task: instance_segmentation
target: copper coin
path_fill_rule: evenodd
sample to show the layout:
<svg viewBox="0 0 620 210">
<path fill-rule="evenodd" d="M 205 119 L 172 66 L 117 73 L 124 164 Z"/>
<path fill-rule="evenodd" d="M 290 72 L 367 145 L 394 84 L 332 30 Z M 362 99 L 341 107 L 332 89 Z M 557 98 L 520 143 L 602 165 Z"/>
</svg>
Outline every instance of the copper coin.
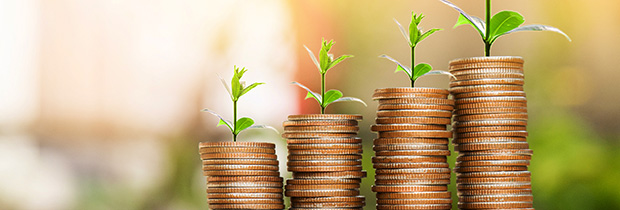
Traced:
<svg viewBox="0 0 620 210">
<path fill-rule="evenodd" d="M 434 199 L 443 198 L 451 198 L 451 193 L 447 191 L 443 192 L 406 192 L 390 193 L 386 193 L 378 192 L 376 195 L 377 199 L 423 199 L 436 198 Z"/>
<path fill-rule="evenodd" d="M 442 110 L 452 111 L 455 108 L 451 105 L 444 105 L 424 104 L 414 104 L 410 103 L 408 104 L 380 104 L 377 109 L 380 110 L 406 110 L 410 109 L 414 110 L 421 109 Z"/>
<path fill-rule="evenodd" d="M 362 149 L 310 149 L 308 150 L 288 150 L 289 154 L 302 155 L 326 155 L 330 154 L 335 155 L 356 154 L 360 154 L 363 152 Z"/>
<path fill-rule="evenodd" d="M 255 187 L 251 188 L 207 188 L 207 193 L 280 193 L 282 192 L 282 188 L 278 188 L 258 187 Z"/>
<path fill-rule="evenodd" d="M 398 205 L 387 205 L 380 204 L 376 205 L 376 210 L 444 210 L 444 209 L 448 210 L 452 208 L 452 204 L 418 204 Z"/>
<path fill-rule="evenodd" d="M 278 166 L 270 165 L 203 165 L 202 170 L 207 171 L 228 170 L 255 170 L 274 171 L 278 171 L 279 167 Z"/>
<path fill-rule="evenodd" d="M 481 184 L 486 183 L 511 183 L 509 182 L 518 183 L 522 183 L 526 182 L 527 183 L 531 182 L 531 177 L 527 176 L 522 176 L 520 177 L 496 177 L 476 178 L 461 178 L 457 180 L 457 183 Z"/>
<path fill-rule="evenodd" d="M 289 154 L 288 156 L 288 160 L 291 161 L 302 161 L 319 160 L 317 161 L 326 160 L 358 160 L 362 158 L 362 154 L 346 154 L 326 155 L 299 155 Z"/>
<path fill-rule="evenodd" d="M 271 199 L 265 198 L 267 199 L 210 199 L 208 200 L 209 204 L 283 204 L 283 199 Z"/>
<path fill-rule="evenodd" d="M 459 115 L 454 117 L 455 122 L 456 121 L 466 121 L 487 120 L 498 120 L 502 119 L 503 120 L 507 119 L 514 120 L 525 120 L 529 119 L 527 114 L 522 114 L 514 113 L 516 114 L 510 113 L 507 114 L 488 114 L 468 115 Z"/>
<path fill-rule="evenodd" d="M 422 124 L 443 125 L 447 125 L 451 123 L 451 119 L 450 118 L 428 117 L 379 117 L 374 120 L 378 124 Z"/>
<path fill-rule="evenodd" d="M 382 110 L 376 112 L 378 118 L 379 117 L 443 117 L 448 118 L 452 116 L 452 112 L 451 111 L 443 110 Z"/>
<path fill-rule="evenodd" d="M 201 154 L 200 156 L 202 160 L 213 159 L 232 159 L 236 158 L 241 159 L 266 159 L 277 160 L 277 156 L 274 154 L 254 153 L 212 153 L 210 154 Z"/>
<path fill-rule="evenodd" d="M 413 130 L 446 130 L 447 126 L 448 125 L 440 125 L 418 124 L 381 124 L 379 125 L 372 125 L 371 127 L 371 131 L 394 131 Z"/>
<path fill-rule="evenodd" d="M 456 115 L 461 115 L 482 114 L 486 114 L 507 113 L 527 113 L 527 108 L 525 107 L 494 107 L 490 108 L 485 108 L 467 109 L 463 109 L 455 110 L 454 113 Z"/>
<path fill-rule="evenodd" d="M 352 144 L 361 143 L 362 139 L 358 137 L 353 137 L 355 138 L 322 138 L 302 139 L 288 139 L 286 140 L 288 144 Z"/>
<path fill-rule="evenodd" d="M 373 167 L 377 169 L 393 169 L 418 168 L 448 168 L 449 164 L 448 163 L 428 162 L 411 162 L 409 163 L 375 163 L 374 162 Z"/>
<path fill-rule="evenodd" d="M 473 63 L 488 62 L 497 62 L 514 63 L 523 64 L 524 62 L 523 58 L 519 56 L 485 56 L 483 57 L 472 57 L 455 59 L 450 61 L 449 63 L 450 65 L 465 64 Z"/>
<path fill-rule="evenodd" d="M 456 81 L 470 80 L 483 79 L 504 78 L 509 78 L 524 79 L 524 74 L 522 73 L 490 73 L 486 74 L 469 74 L 455 75 L 456 79 Z"/>
<path fill-rule="evenodd" d="M 244 147 L 238 148 L 232 147 L 234 148 L 218 147 L 205 147 L 199 149 L 199 153 L 202 154 L 223 153 L 258 153 L 271 154 L 275 154 L 275 149 L 269 148 L 258 148 Z"/>
<path fill-rule="evenodd" d="M 373 148 L 374 151 L 395 150 L 449 150 L 448 145 L 436 144 L 392 144 L 388 145 L 374 145 Z"/>
<path fill-rule="evenodd" d="M 337 114 L 308 114 L 304 115 L 290 115 L 288 116 L 288 120 L 292 121 L 301 120 L 299 121 L 310 120 L 355 120 L 359 121 L 363 118 L 361 115 L 357 115 Z"/>
<path fill-rule="evenodd" d="M 333 207 L 335 208 L 320 208 L 320 210 L 363 210 L 363 208 L 339 208 Z M 291 210 L 312 210 L 316 208 L 302 208 L 292 207 L 288 209 Z"/>
<path fill-rule="evenodd" d="M 525 126 L 478 126 L 476 127 L 460 127 L 452 129 L 456 132 L 461 133 L 475 132 L 494 131 L 525 131 L 527 130 Z"/>
<path fill-rule="evenodd" d="M 462 69 L 458 69 L 450 70 L 450 74 L 451 73 L 456 77 L 463 75 L 476 75 L 497 74 L 524 74 L 524 70 L 521 68 L 505 68 L 497 67 L 495 68 L 478 68 Z"/>
<path fill-rule="evenodd" d="M 360 184 L 337 184 L 317 185 L 319 184 L 311 185 L 301 185 L 287 184 L 285 187 L 286 190 L 312 190 L 333 189 L 356 189 L 360 188 Z"/>
<path fill-rule="evenodd" d="M 429 162 L 444 163 L 447 161 L 447 157 L 443 156 L 374 156 L 376 157 L 372 157 L 372 162 L 375 163 L 400 163 L 419 162 Z"/>
<path fill-rule="evenodd" d="M 524 108 L 527 107 L 527 103 L 521 102 L 482 102 L 480 103 L 475 103 L 459 104 L 455 105 L 455 109 L 472 109 L 483 108 L 504 107 L 520 107 Z M 494 120 L 496 119 L 491 119 Z"/>
<path fill-rule="evenodd" d="M 389 179 L 376 179 L 374 184 L 381 185 L 446 185 L 450 184 L 450 179 L 411 179 L 407 180 Z"/>
<path fill-rule="evenodd" d="M 468 92 L 455 95 L 454 94 L 455 99 L 473 98 L 476 97 L 497 97 L 504 96 L 521 97 L 525 97 L 526 95 L 524 91 L 484 91 L 482 92 Z"/>
<path fill-rule="evenodd" d="M 488 143 L 464 143 L 458 144 L 458 151 L 473 151 L 486 150 L 507 149 L 529 149 L 529 144 L 526 142 L 492 142 Z"/>
<path fill-rule="evenodd" d="M 518 154 L 525 155 L 532 155 L 533 153 L 534 152 L 530 149 L 505 149 L 501 150 L 492 150 L 476 151 L 472 151 L 467 153 L 470 155 L 485 155 L 489 154 L 498 155 L 514 155 Z"/>
<path fill-rule="evenodd" d="M 378 100 L 380 105 L 387 104 L 422 104 L 441 105 L 454 105 L 454 100 L 452 99 L 429 98 L 399 98 L 397 99 L 380 99 Z"/>
<path fill-rule="evenodd" d="M 292 203 L 320 203 L 341 202 L 364 202 L 366 197 L 362 196 L 348 196 L 346 197 L 324 197 L 306 198 L 292 197 L 291 200 Z"/>
<path fill-rule="evenodd" d="M 208 199 L 280 199 L 284 198 L 282 192 L 278 192 L 274 193 L 211 193 L 207 194 Z"/>
<path fill-rule="evenodd" d="M 386 99 L 408 98 L 442 98 L 446 99 L 448 96 L 448 94 L 425 93 L 375 93 L 371 96 L 373 100 Z"/>
<path fill-rule="evenodd" d="M 531 189 L 531 184 L 529 183 L 502 183 L 482 184 L 458 184 L 457 182 L 457 189 L 460 190 L 479 190 L 500 189 Z"/>
<path fill-rule="evenodd" d="M 394 151 L 379 151 L 375 152 L 376 157 L 377 156 L 405 156 L 409 155 L 416 156 L 449 156 L 451 151 L 447 150 L 396 150 Z"/>
<path fill-rule="evenodd" d="M 476 138 L 457 138 L 453 139 L 453 143 L 461 144 L 472 143 L 484 143 L 505 142 L 526 142 L 527 139 L 524 137 L 478 137 Z"/>
<path fill-rule="evenodd" d="M 477 63 L 457 64 L 451 64 L 449 68 L 450 71 L 457 70 L 469 69 L 480 68 L 523 68 L 523 64 L 521 63 L 501 62 L 475 62 Z"/>
<path fill-rule="evenodd" d="M 359 184 L 361 183 L 361 179 L 357 178 L 355 179 L 289 179 L 287 180 L 287 184 L 298 185 L 320 185 L 339 184 Z"/>
<path fill-rule="evenodd" d="M 458 207 L 462 209 L 504 209 L 525 208 L 532 208 L 533 206 L 532 202 L 481 202 L 463 203 L 459 202 Z"/>
<path fill-rule="evenodd" d="M 301 208 L 313 209 L 316 208 L 320 209 L 331 208 L 345 208 L 347 209 L 352 208 L 359 208 L 364 207 L 365 203 L 363 202 L 339 202 L 311 203 L 300 203 L 292 202 L 290 207 Z"/>
<path fill-rule="evenodd" d="M 341 172 L 293 172 L 293 178 L 298 179 L 341 179 L 362 178 L 366 177 L 366 171 L 345 171 Z"/>
<path fill-rule="evenodd" d="M 280 161 L 276 160 L 255 159 L 209 159 L 207 160 L 203 160 L 202 163 L 204 165 L 230 165 L 228 164 L 237 165 L 278 165 Z"/>
<path fill-rule="evenodd" d="M 457 166 L 463 167 L 474 166 L 527 166 L 530 164 L 530 160 L 481 160 L 479 161 L 459 161 L 457 162 Z"/>
<path fill-rule="evenodd" d="M 450 179 L 451 175 L 449 173 L 433 174 L 429 174 L 431 173 L 427 174 L 378 174 L 374 177 L 378 180 L 430 180 L 428 179 L 433 180 Z"/>
<path fill-rule="evenodd" d="M 526 126 L 528 121 L 524 120 L 482 120 L 480 121 L 458 121 L 453 124 L 453 127 L 459 128 L 466 127 L 487 126 Z"/>
<path fill-rule="evenodd" d="M 521 85 L 525 84 L 523 79 L 509 78 L 485 78 L 483 79 L 461 80 L 455 80 L 450 82 L 450 87 L 464 86 L 479 85 L 501 84 L 512 85 Z"/>
<path fill-rule="evenodd" d="M 447 191 L 447 186 L 443 186 L 437 185 L 439 186 L 429 185 L 376 185 L 372 187 L 372 191 L 375 192 L 415 192 L 434 191 Z"/>
<path fill-rule="evenodd" d="M 513 102 L 527 103 L 527 101 L 526 97 L 518 96 L 494 96 L 492 97 L 480 97 L 466 98 L 456 99 L 455 102 L 457 104 L 479 103 L 498 102 L 510 102 L 515 103 Z M 484 107 L 479 107 L 482 108 Z"/>
<path fill-rule="evenodd" d="M 203 175 L 206 176 L 278 176 L 280 175 L 278 171 L 270 171 L 262 170 L 264 171 L 256 170 L 221 170 L 219 171 L 203 171 Z"/>
<path fill-rule="evenodd" d="M 288 149 L 298 150 L 317 149 L 361 149 L 363 144 L 359 143 L 353 144 L 348 143 L 342 144 L 315 144 L 317 143 L 309 144 L 290 144 L 290 142 L 287 146 Z"/>
<path fill-rule="evenodd" d="M 355 189 L 338 189 L 334 190 L 330 189 L 328 190 L 287 190 L 285 191 L 285 195 L 289 197 L 321 197 L 342 196 L 359 196 L 360 194 L 359 190 Z"/>
<path fill-rule="evenodd" d="M 523 86 L 521 85 L 474 85 L 470 86 L 462 86 L 454 87 L 450 88 L 450 92 L 454 95 L 471 92 L 477 92 L 498 91 L 524 91 Z"/>
<path fill-rule="evenodd" d="M 360 127 L 356 126 L 297 126 L 295 127 L 284 127 L 284 131 L 287 132 L 294 133 L 298 132 L 319 133 L 357 133 Z"/>
<path fill-rule="evenodd" d="M 275 148 L 275 144 L 274 143 L 256 142 L 200 142 L 199 144 L 199 148 L 206 147 L 242 147 L 261 148 Z"/>
<path fill-rule="evenodd" d="M 379 199 L 377 200 L 377 204 L 400 205 L 415 204 L 450 204 L 452 203 L 452 199 L 438 198 L 434 198 L 436 199 Z"/>
<path fill-rule="evenodd" d="M 208 182 L 206 187 L 212 188 L 231 187 L 229 188 L 236 187 L 246 188 L 265 187 L 278 188 L 282 188 L 283 185 L 282 182 Z"/>
<path fill-rule="evenodd" d="M 490 189 L 488 190 L 475 190 L 459 191 L 458 194 L 460 196 L 468 196 L 487 195 L 531 195 L 533 190 L 529 189 Z"/>
<path fill-rule="evenodd" d="M 359 160 L 319 160 L 299 161 L 289 161 L 287 162 L 287 166 L 348 166 L 361 165 L 361 159 Z"/>
<path fill-rule="evenodd" d="M 211 209 L 267 209 L 272 210 L 279 209 L 283 209 L 286 207 L 282 204 L 210 204 L 209 207 Z"/>
<path fill-rule="evenodd" d="M 375 172 L 377 175 L 380 174 L 412 174 L 429 173 L 433 174 L 446 173 L 450 173 L 450 169 L 448 168 L 407 168 L 403 169 L 376 169 Z"/>
<path fill-rule="evenodd" d="M 227 177 L 207 177 L 207 182 L 240 182 L 238 181 L 245 182 L 280 182 L 280 184 L 283 180 L 284 179 L 280 177 L 268 176 L 234 176 L 230 177 L 226 176 Z"/>
<path fill-rule="evenodd" d="M 358 121 L 354 120 L 299 120 L 295 121 L 287 121 L 283 122 L 283 127 L 290 127 L 309 126 L 356 126 L 358 125 Z"/>
<path fill-rule="evenodd" d="M 527 171 L 496 171 L 492 172 L 479 172 L 461 173 L 457 173 L 457 178 L 476 178 L 497 177 L 531 177 L 531 172 Z"/>
<path fill-rule="evenodd" d="M 423 137 L 430 138 L 452 138 L 452 132 L 450 131 L 434 130 L 417 130 L 413 131 L 401 131 L 383 132 L 379 133 L 378 137 L 383 138 L 389 138 L 408 137 Z"/>
<path fill-rule="evenodd" d="M 288 171 L 299 172 L 329 172 L 348 171 L 358 171 L 362 170 L 362 166 L 360 165 L 356 165 L 358 166 L 291 166 L 287 167 Z"/>
<path fill-rule="evenodd" d="M 448 138 L 380 138 L 372 140 L 374 145 L 396 144 L 443 144 L 447 145 L 449 142 Z"/>
<path fill-rule="evenodd" d="M 454 171 L 459 173 L 476 172 L 484 172 L 503 171 L 526 171 L 528 167 L 524 166 L 490 166 L 470 167 L 462 167 L 456 166 L 455 168 L 454 166 Z"/>
<path fill-rule="evenodd" d="M 533 196 L 531 195 L 482 195 L 478 196 L 460 196 L 459 198 L 459 202 L 504 202 L 508 201 L 508 202 L 512 201 L 523 202 L 533 202 Z"/>
<path fill-rule="evenodd" d="M 375 89 L 375 93 L 431 93 L 448 95 L 449 93 L 447 90 L 439 88 L 425 87 L 413 87 L 415 88 L 407 87 L 392 87 L 390 88 L 385 88 Z"/>
<path fill-rule="evenodd" d="M 457 157 L 457 161 L 470 161 L 489 160 L 531 160 L 531 155 L 460 155 L 458 156 Z"/>
<path fill-rule="evenodd" d="M 358 133 L 324 133 L 326 132 L 318 133 L 304 133 L 299 132 L 295 133 L 283 133 L 282 136 L 283 138 L 294 139 L 316 138 L 337 138 L 352 137 L 356 137 Z"/>
</svg>

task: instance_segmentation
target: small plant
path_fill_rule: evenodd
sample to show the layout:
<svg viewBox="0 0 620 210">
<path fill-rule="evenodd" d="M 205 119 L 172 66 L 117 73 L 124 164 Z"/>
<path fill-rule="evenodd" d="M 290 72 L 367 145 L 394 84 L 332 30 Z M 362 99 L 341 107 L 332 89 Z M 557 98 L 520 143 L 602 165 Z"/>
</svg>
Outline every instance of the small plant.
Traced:
<svg viewBox="0 0 620 210">
<path fill-rule="evenodd" d="M 237 136 L 240 132 L 246 129 L 251 128 L 269 128 L 274 130 L 277 132 L 274 127 L 263 125 L 254 125 L 254 120 L 248 117 L 243 117 L 237 120 L 237 103 L 241 96 L 242 96 L 248 92 L 252 89 L 265 83 L 253 83 L 249 86 L 245 86 L 245 81 L 240 81 L 245 72 L 248 70 L 244 68 L 240 69 L 235 66 L 234 71 L 233 77 L 231 81 L 231 85 L 229 86 L 224 79 L 220 78 L 221 81 L 224 86 L 229 94 L 233 102 L 233 121 L 226 120 L 218 114 L 208 109 L 203 109 L 202 111 L 210 113 L 218 117 L 220 120 L 217 126 L 226 125 L 230 130 L 233 136 L 233 141 L 236 142 Z"/>
<path fill-rule="evenodd" d="M 411 82 L 411 87 L 414 87 L 415 81 L 420 77 L 427 74 L 450 74 L 444 71 L 432 71 L 432 66 L 426 63 L 422 63 L 415 65 L 415 48 L 417 44 L 432 34 L 437 31 L 442 30 L 437 28 L 431 29 L 423 33 L 421 28 L 419 25 L 424 17 L 423 13 L 418 15 L 412 12 L 412 15 L 408 33 L 397 20 L 394 20 L 398 26 L 402 34 L 407 41 L 411 49 L 411 66 L 415 66 L 413 70 L 407 66 L 403 65 L 396 60 L 386 55 L 381 55 L 380 57 L 386 58 L 397 64 L 397 68 L 395 72 L 401 71 L 405 72 L 408 76 Z"/>
<path fill-rule="evenodd" d="M 570 41 L 569 36 L 557 28 L 550 26 L 536 24 L 534 25 L 519 26 L 524 23 L 524 19 L 522 15 L 517 12 L 511 11 L 502 11 L 491 17 L 491 0 L 486 0 L 486 22 L 475 16 L 470 16 L 461 9 L 452 3 L 446 0 L 439 0 L 442 2 L 458 11 L 460 15 L 458 20 L 454 27 L 457 27 L 461 25 L 471 25 L 479 32 L 485 45 L 485 56 L 490 56 L 491 45 L 493 44 L 495 40 L 501 36 L 515 32 L 524 31 L 550 31 L 559 33 L 565 36 Z"/>
<path fill-rule="evenodd" d="M 327 41 L 323 39 L 321 48 L 319 52 L 319 59 L 317 60 L 312 51 L 308 47 L 304 46 L 308 52 L 312 60 L 317 67 L 320 73 L 321 77 L 321 90 L 320 94 L 312 91 L 308 87 L 296 82 L 292 83 L 308 91 L 305 99 L 313 98 L 319 103 L 320 107 L 321 114 L 325 114 L 325 109 L 329 104 L 337 102 L 350 101 L 354 101 L 359 102 L 367 106 L 362 100 L 357 98 L 351 97 L 342 97 L 343 95 L 342 91 L 331 89 L 333 90 L 325 91 L 325 76 L 328 70 L 332 68 L 339 63 L 348 58 L 353 57 L 353 55 L 343 55 L 335 59 L 334 59 L 332 54 L 329 54 L 330 49 L 334 44 L 334 40 Z"/>
</svg>

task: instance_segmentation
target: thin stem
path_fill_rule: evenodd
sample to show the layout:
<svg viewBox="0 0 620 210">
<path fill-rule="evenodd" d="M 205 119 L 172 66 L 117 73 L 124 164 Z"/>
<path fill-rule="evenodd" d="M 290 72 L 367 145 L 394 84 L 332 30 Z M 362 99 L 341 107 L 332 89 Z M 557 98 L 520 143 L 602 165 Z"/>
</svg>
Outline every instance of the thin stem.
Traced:
<svg viewBox="0 0 620 210">
<path fill-rule="evenodd" d="M 237 131 L 237 101 L 233 101 L 234 106 L 233 108 L 234 112 L 233 121 L 234 119 L 233 124 L 233 141 L 236 142 L 237 136 L 236 129 Z"/>
<path fill-rule="evenodd" d="M 325 75 L 323 72 L 321 75 L 321 114 L 324 114 L 325 112 L 326 103 L 325 105 Z"/>
<path fill-rule="evenodd" d="M 411 81 L 411 86 L 413 89 L 415 81 L 414 77 L 415 73 L 415 47 L 411 47 L 411 64 L 412 74 L 410 79 Z"/>
<path fill-rule="evenodd" d="M 491 45 L 490 40 L 491 26 L 490 28 L 491 16 L 491 0 L 486 0 L 486 28 L 485 41 L 484 39 L 485 45 L 485 56 L 490 56 L 490 51 Z"/>
</svg>

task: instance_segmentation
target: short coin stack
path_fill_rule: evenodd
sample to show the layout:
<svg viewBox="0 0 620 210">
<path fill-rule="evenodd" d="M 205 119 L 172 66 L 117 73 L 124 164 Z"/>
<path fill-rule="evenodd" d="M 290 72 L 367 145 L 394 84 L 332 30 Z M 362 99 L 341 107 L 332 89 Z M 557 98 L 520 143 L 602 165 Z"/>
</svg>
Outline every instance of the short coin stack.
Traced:
<svg viewBox="0 0 620 210">
<path fill-rule="evenodd" d="M 288 180 L 285 187 L 285 195 L 291 197 L 291 209 L 344 209 L 349 210 L 362 209 L 365 204 L 365 198 L 361 196 L 359 191 L 361 179 L 366 176 L 366 172 L 362 170 L 361 162 L 362 154 L 362 140 L 357 137 L 358 128 L 358 121 L 363 119 L 361 115 L 341 115 L 316 114 L 312 115 L 290 115 L 287 121 L 283 123 L 284 129 L 283 137 L 287 139 L 289 156 L 287 164 L 289 169 L 293 174 L 293 178 Z"/>
<path fill-rule="evenodd" d="M 446 129 L 451 122 L 454 101 L 448 98 L 449 92 L 443 89 L 431 88 L 385 88 L 376 90 L 373 99 L 379 101 L 376 124 L 371 127 L 372 131 L 377 132 L 379 137 L 374 140 L 375 157 L 372 158 L 375 171 L 375 184 L 371 189 L 377 193 L 377 210 L 416 209 L 451 209 L 452 205 L 451 195 L 447 186 L 450 182 L 450 169 L 446 157 L 450 155 L 449 140 L 452 136 L 452 132 Z"/>
<path fill-rule="evenodd" d="M 528 169 L 532 153 L 526 140 L 527 134 L 526 127 L 528 118 L 525 94 L 523 90 L 524 79 L 523 68 L 523 59 L 519 57 L 481 57 L 454 60 L 450 62 L 450 72 L 457 78 L 451 82 L 451 92 L 455 98 L 454 122 L 453 127 L 455 135 L 453 142 L 459 153 L 454 171 L 457 173 L 457 185 L 460 209 L 533 209 L 530 175 Z"/>
<path fill-rule="evenodd" d="M 283 179 L 279 176 L 278 162 L 275 153 L 275 145 L 271 143 L 247 142 L 201 142 L 199 145 L 199 151 L 203 164 L 203 175 L 207 177 L 207 193 L 209 209 L 224 209 L 228 210 L 235 209 L 253 209 L 280 210 L 284 209 L 283 196 Z"/>
</svg>

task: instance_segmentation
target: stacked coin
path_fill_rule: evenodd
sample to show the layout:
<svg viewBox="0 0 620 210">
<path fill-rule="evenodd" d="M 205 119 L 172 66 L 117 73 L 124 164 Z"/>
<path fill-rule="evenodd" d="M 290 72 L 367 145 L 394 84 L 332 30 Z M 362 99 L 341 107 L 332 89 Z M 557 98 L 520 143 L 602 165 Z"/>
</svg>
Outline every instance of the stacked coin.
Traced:
<svg viewBox="0 0 620 210">
<path fill-rule="evenodd" d="M 362 119 L 362 115 L 339 115 L 316 114 L 312 115 L 290 115 L 287 121 L 283 123 L 284 129 L 283 137 L 287 139 L 288 147 L 288 171 L 293 172 L 293 178 L 286 181 L 285 195 L 291 197 L 291 209 L 345 209 L 349 210 L 362 209 L 365 204 L 365 198 L 361 196 L 359 191 L 361 179 L 366 176 L 366 172 L 362 170 L 361 160 L 362 156 L 362 140 L 357 137 L 358 128 L 358 121 Z"/>
<path fill-rule="evenodd" d="M 370 129 L 378 134 L 378 138 L 374 140 L 374 147 L 375 155 L 372 159 L 375 170 L 375 184 L 371 189 L 377 193 L 377 210 L 408 209 L 451 209 L 452 205 L 451 195 L 447 186 L 450 182 L 450 169 L 446 157 L 450 155 L 449 140 L 453 132 L 446 130 L 451 121 L 454 100 L 448 99 L 449 91 L 435 88 L 387 88 L 376 90 L 372 98 L 379 101 L 376 122 Z"/>
<path fill-rule="evenodd" d="M 532 153 L 526 140 L 527 134 L 526 127 L 528 118 L 525 93 L 523 89 L 524 80 L 523 67 L 523 59 L 519 57 L 480 57 L 454 60 L 450 62 L 450 72 L 457 78 L 450 82 L 451 92 L 455 98 L 454 122 L 453 127 L 455 137 L 453 141 L 455 148 L 459 153 L 454 171 L 457 173 L 457 188 L 459 196 L 459 209 L 533 209 L 530 175 L 528 168 Z"/>
<path fill-rule="evenodd" d="M 203 164 L 203 175 L 207 177 L 207 193 L 209 209 L 257 209 L 280 210 L 284 209 L 283 196 L 283 180 L 280 176 L 278 162 L 275 152 L 275 144 L 270 143 L 248 142 L 201 142 L 199 145 L 199 151 Z"/>
</svg>

